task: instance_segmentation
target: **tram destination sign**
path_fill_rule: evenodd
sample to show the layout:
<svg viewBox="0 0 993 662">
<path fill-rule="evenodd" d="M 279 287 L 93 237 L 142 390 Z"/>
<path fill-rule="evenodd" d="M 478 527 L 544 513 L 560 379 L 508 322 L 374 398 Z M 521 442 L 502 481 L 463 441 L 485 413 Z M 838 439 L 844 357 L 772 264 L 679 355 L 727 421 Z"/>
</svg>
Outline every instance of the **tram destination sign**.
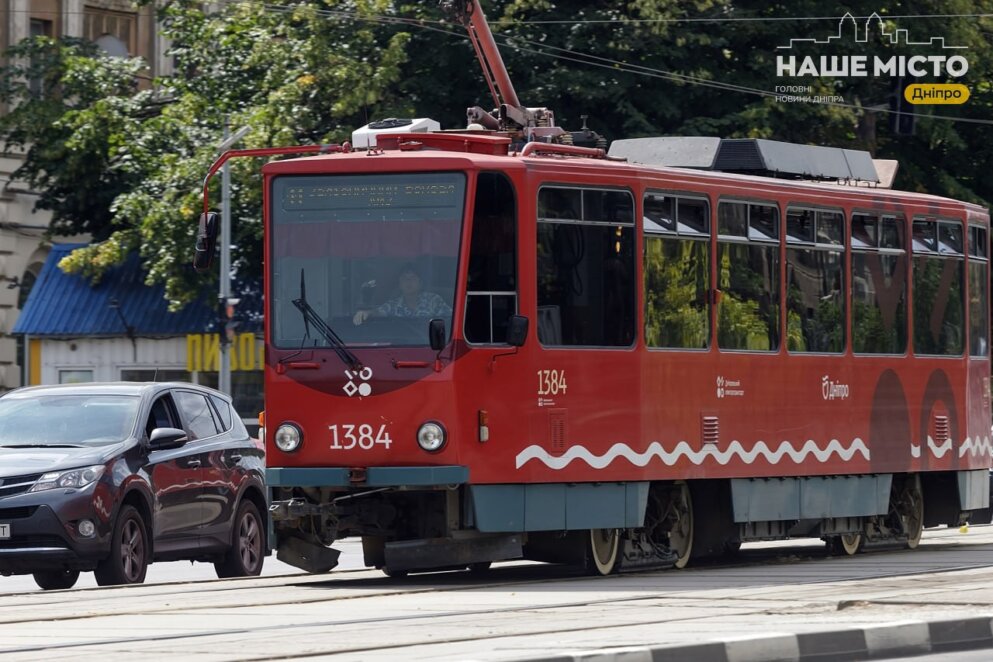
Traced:
<svg viewBox="0 0 993 662">
<path fill-rule="evenodd" d="M 387 174 L 279 177 L 273 182 L 276 222 L 328 222 L 451 220 L 460 219 L 465 195 L 465 176 L 461 173 L 412 173 L 408 174 Z"/>
</svg>

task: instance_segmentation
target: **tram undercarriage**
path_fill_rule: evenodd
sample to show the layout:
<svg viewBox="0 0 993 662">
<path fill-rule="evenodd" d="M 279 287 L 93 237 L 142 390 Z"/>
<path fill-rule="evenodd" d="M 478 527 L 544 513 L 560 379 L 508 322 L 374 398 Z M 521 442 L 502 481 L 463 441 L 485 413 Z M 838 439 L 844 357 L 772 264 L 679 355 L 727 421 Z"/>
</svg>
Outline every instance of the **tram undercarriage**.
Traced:
<svg viewBox="0 0 993 662">
<path fill-rule="evenodd" d="M 479 524 L 470 486 L 360 488 L 273 487 L 272 515 L 278 559 L 311 572 L 325 572 L 337 566 L 339 552 L 331 548 L 336 539 L 362 537 L 365 564 L 394 576 L 411 572 L 450 569 L 484 570 L 491 562 L 519 559 L 583 566 L 591 575 L 686 566 L 692 560 L 736 552 L 742 542 L 812 537 L 824 539 L 833 554 L 856 554 L 868 542 L 893 541 L 916 547 L 926 526 L 967 522 L 971 511 L 987 507 L 986 479 L 977 472 L 947 472 L 943 473 L 795 478 L 676 481 L 647 483 L 639 527 L 592 528 L 557 530 L 487 530 Z M 759 518 L 758 514 L 787 516 Z M 958 491 L 949 484 L 959 481 Z"/>
</svg>

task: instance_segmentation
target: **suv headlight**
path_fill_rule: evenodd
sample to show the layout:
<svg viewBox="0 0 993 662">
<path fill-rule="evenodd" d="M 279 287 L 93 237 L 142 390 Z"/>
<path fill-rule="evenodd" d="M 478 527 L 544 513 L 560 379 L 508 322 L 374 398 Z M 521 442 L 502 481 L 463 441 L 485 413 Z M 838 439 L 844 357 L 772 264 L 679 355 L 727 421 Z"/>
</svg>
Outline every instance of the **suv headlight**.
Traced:
<svg viewBox="0 0 993 662">
<path fill-rule="evenodd" d="M 58 472 L 52 472 L 43 474 L 28 491 L 33 492 L 64 488 L 83 488 L 99 479 L 105 471 L 105 465 L 94 465 L 92 466 Z"/>
</svg>

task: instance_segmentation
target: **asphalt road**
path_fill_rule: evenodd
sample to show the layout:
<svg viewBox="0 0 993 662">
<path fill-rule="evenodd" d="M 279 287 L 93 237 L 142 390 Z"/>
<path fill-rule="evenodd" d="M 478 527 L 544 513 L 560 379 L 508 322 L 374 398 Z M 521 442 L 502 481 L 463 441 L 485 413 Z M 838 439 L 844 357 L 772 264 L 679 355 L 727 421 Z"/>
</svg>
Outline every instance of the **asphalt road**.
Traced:
<svg viewBox="0 0 993 662">
<path fill-rule="evenodd" d="M 620 655 L 616 653 L 663 645 L 675 651 L 673 659 L 688 659 L 687 645 L 745 645 L 750 660 L 791 659 L 781 651 L 796 648 L 799 635 L 824 634 L 829 643 L 837 633 L 875 627 L 874 642 L 889 638 L 912 643 L 913 652 L 929 653 L 925 622 L 993 619 L 993 526 L 960 534 L 956 529 L 928 532 L 919 550 L 888 549 L 842 558 L 826 556 L 822 543 L 745 545 L 737 560 L 689 569 L 592 578 L 565 567 L 536 564 L 501 564 L 482 576 L 461 572 L 433 573 L 392 580 L 373 570 L 342 570 L 319 576 L 298 575 L 55 592 L 6 593 L 0 596 L 0 653 L 5 659 L 42 659 L 105 660 L 110 658 L 230 660 L 336 656 L 351 660 L 537 660 L 572 652 L 611 651 L 601 659 L 651 659 L 651 655 Z M 359 561 L 356 544 L 342 555 Z"/>
<path fill-rule="evenodd" d="M 212 563 L 193 563 L 186 561 L 151 564 L 146 576 L 146 584 L 154 584 L 216 580 L 216 575 Z M 363 568 L 361 544 L 358 540 L 345 540 L 336 547 L 342 551 L 339 561 L 339 570 L 349 570 Z M 39 590 L 31 575 L 17 575 L 8 577 L 0 577 L 0 595 Z M 276 576 L 300 574 L 301 570 L 278 561 L 274 553 L 265 559 L 262 576 Z M 97 586 L 92 572 L 82 574 L 74 588 L 92 588 Z"/>
</svg>

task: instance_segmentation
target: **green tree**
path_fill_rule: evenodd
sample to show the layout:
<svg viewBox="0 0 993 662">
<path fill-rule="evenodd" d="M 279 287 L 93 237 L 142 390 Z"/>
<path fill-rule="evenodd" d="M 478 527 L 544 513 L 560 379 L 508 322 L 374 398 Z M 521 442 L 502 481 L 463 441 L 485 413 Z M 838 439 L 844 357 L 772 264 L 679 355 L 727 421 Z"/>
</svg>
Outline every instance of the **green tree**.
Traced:
<svg viewBox="0 0 993 662">
<path fill-rule="evenodd" d="M 409 35 L 393 26 L 338 18 L 312 6 L 224 4 L 218 13 L 204 14 L 199 3 L 180 0 L 159 9 L 163 34 L 172 41 L 177 75 L 149 81 L 144 91 L 137 89 L 142 62 L 100 56 L 92 45 L 70 40 L 33 39 L 11 49 L 0 83 L 0 98 L 15 109 L 0 121 L 0 132 L 9 144 L 27 148 L 25 163 L 16 174 L 46 192 L 37 206 L 53 211 L 53 234 L 92 233 L 95 243 L 70 255 L 60 267 L 97 278 L 108 266 L 121 262 L 129 250 L 140 250 L 152 282 L 165 282 L 168 297 L 176 306 L 194 297 L 202 284 L 188 269 L 203 178 L 221 143 L 225 121 L 251 129 L 241 146 L 254 147 L 344 140 L 394 94 Z M 258 274 L 261 261 L 261 193 L 257 162 L 233 162 L 233 266 L 241 274 Z M 358 15 L 380 15 L 390 10 L 389 2 L 370 0 L 357 3 L 327 3 L 321 6 L 346 8 Z M 43 79 L 42 90 L 29 81 Z"/>
<path fill-rule="evenodd" d="M 868 150 L 877 158 L 899 159 L 901 165 L 896 187 L 989 204 L 993 203 L 993 171 L 986 166 L 993 158 L 993 44 L 993 1 L 895 0 L 882 8 L 876 0 L 859 0 L 843 6 L 814 0 L 768 2 L 757 0 L 643 0 L 593 4 L 572 0 L 497 0 L 483 4 L 518 94 L 524 105 L 552 107 L 563 127 L 579 128 L 582 115 L 588 115 L 590 127 L 611 139 L 658 135 L 696 135 L 763 138 Z M 965 46 L 970 71 L 960 80 L 970 88 L 972 98 L 962 106 L 918 106 L 914 135 L 895 135 L 890 126 L 889 103 L 892 92 L 890 77 L 778 77 L 775 48 L 795 37 L 825 37 L 836 32 L 844 10 L 862 18 L 878 11 L 887 30 L 907 29 L 916 41 L 942 35 L 950 45 Z M 431 114 L 450 127 L 464 126 L 464 108 L 471 105 L 493 105 L 470 47 L 455 25 L 449 41 L 463 44 L 441 48 L 435 31 L 415 30 L 400 85 L 422 113 Z M 882 57 L 934 52 L 883 42 L 876 30 L 868 43 L 847 42 L 842 48 L 816 47 L 803 52 L 815 55 L 841 52 Z M 786 84 L 810 85 L 811 95 L 841 96 L 845 105 L 779 102 L 774 96 L 775 87 Z M 940 82 L 931 75 L 922 82 Z"/>
<path fill-rule="evenodd" d="M 0 71 L 0 100 L 10 105 L 8 113 L 0 117 L 0 130 L 8 148 L 24 150 L 25 160 L 15 175 L 41 194 L 36 207 L 53 211 L 52 233 L 59 234 L 89 233 L 98 241 L 107 238 L 112 231 L 112 205 L 116 197 L 141 183 L 141 175 L 127 159 L 118 158 L 119 151 L 128 138 L 135 119 L 158 112 L 162 99 L 154 92 L 137 93 L 137 81 L 144 64 L 135 59 L 99 58 L 96 45 L 81 40 L 67 39 L 58 42 L 42 37 L 13 46 L 6 54 L 11 63 Z"/>
</svg>

